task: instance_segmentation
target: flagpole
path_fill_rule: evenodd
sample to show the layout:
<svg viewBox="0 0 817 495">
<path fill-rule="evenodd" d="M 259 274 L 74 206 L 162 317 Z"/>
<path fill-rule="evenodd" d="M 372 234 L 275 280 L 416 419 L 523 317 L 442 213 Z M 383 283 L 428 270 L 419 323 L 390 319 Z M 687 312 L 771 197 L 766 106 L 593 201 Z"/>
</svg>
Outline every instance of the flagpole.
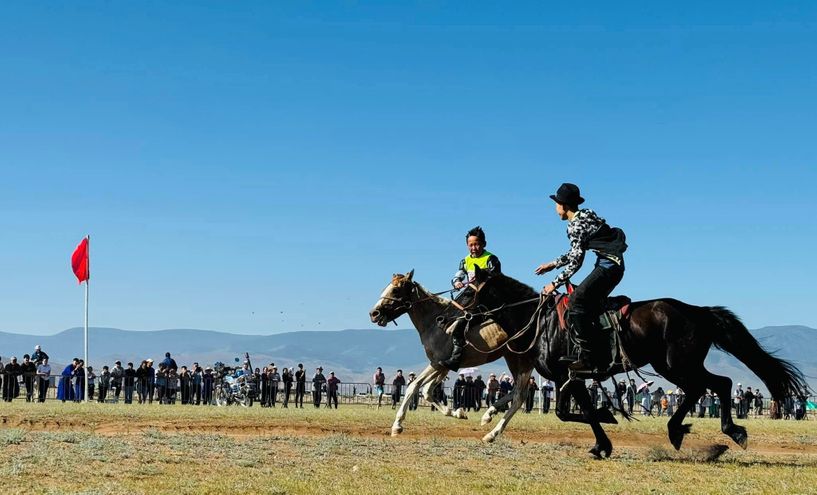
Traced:
<svg viewBox="0 0 817 495">
<path fill-rule="evenodd" d="M 84 324 L 84 360 L 85 364 L 84 375 L 84 402 L 88 403 L 88 369 L 89 365 L 88 350 L 89 349 L 88 340 L 89 304 L 89 283 L 90 275 L 88 277 L 85 281 L 85 301 Z M 86 236 L 87 241 L 87 273 L 90 274 L 90 236 L 91 235 Z"/>
</svg>

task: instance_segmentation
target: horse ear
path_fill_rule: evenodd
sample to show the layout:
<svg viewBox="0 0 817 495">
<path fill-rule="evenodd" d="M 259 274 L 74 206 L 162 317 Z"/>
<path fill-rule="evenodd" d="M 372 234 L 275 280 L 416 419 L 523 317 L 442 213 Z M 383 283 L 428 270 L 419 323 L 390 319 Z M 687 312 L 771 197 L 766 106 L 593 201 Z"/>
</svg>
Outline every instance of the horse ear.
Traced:
<svg viewBox="0 0 817 495">
<path fill-rule="evenodd" d="M 482 282 L 486 277 L 487 272 L 483 270 L 478 266 L 474 266 L 474 281 L 477 282 Z"/>
<path fill-rule="evenodd" d="M 405 277 L 408 282 L 412 281 L 413 276 L 414 272 L 414 268 L 407 273 Z"/>
</svg>

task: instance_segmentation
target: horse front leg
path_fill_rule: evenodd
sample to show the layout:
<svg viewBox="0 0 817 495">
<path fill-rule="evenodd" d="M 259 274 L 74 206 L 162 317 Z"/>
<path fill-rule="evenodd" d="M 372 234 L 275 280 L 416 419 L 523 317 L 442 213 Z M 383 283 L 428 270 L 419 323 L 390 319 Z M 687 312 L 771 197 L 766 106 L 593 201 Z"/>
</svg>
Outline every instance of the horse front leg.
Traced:
<svg viewBox="0 0 817 495">
<path fill-rule="evenodd" d="M 491 431 L 482 438 L 483 442 L 490 443 L 494 441 L 504 430 L 510 420 L 522 405 L 527 397 L 528 389 L 528 382 L 533 370 L 528 370 L 514 375 L 514 384 L 513 399 L 510 406 L 503 417 Z"/>
<path fill-rule="evenodd" d="M 403 432 L 402 422 L 405 418 L 408 407 L 412 400 L 419 392 L 419 390 L 424 383 L 439 372 L 429 364 L 426 368 L 422 370 L 415 380 L 410 383 L 406 389 L 406 393 L 397 411 L 396 416 L 391 431 L 391 436 L 396 436 Z"/>
</svg>

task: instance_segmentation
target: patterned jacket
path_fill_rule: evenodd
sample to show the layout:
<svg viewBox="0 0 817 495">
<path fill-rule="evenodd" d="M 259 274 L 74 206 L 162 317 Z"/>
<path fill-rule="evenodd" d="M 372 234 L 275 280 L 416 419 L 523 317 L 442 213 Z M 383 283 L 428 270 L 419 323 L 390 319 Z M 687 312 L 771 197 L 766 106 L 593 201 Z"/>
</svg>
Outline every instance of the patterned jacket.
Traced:
<svg viewBox="0 0 817 495">
<path fill-rule="evenodd" d="M 570 250 L 565 254 L 559 257 L 553 261 L 555 268 L 566 267 L 554 280 L 553 285 L 557 288 L 562 285 L 581 268 L 590 238 L 605 224 L 605 220 L 597 215 L 593 210 L 587 209 L 582 209 L 576 212 L 572 220 L 568 223 L 567 230 L 567 235 L 570 242 Z"/>
</svg>

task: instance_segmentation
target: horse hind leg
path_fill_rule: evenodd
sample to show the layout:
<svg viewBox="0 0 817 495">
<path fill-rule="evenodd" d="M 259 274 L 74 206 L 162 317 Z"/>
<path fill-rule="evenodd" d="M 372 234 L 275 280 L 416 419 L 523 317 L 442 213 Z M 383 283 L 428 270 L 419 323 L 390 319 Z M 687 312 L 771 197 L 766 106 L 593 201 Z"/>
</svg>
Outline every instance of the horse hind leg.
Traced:
<svg viewBox="0 0 817 495">
<path fill-rule="evenodd" d="M 514 396 L 513 397 L 512 403 L 501 420 L 498 423 L 495 428 L 485 435 L 482 440 L 486 443 L 491 443 L 503 432 L 511 418 L 512 418 L 524 402 L 528 391 L 527 385 L 532 369 L 515 375 L 514 377 L 514 383 L 517 384 L 510 395 Z"/>
<path fill-rule="evenodd" d="M 495 415 L 498 414 L 499 410 L 505 406 L 510 403 L 513 398 L 513 394 L 507 394 L 497 400 L 490 406 L 488 408 L 481 418 L 481 426 L 484 426 L 490 423 Z"/>
<path fill-rule="evenodd" d="M 722 432 L 728 436 L 745 450 L 748 446 L 748 433 L 744 427 L 734 424 L 731 414 L 731 396 L 732 380 L 727 377 L 713 374 L 707 371 L 706 377 L 711 389 L 717 394 L 720 400 L 721 426 Z"/>
</svg>

